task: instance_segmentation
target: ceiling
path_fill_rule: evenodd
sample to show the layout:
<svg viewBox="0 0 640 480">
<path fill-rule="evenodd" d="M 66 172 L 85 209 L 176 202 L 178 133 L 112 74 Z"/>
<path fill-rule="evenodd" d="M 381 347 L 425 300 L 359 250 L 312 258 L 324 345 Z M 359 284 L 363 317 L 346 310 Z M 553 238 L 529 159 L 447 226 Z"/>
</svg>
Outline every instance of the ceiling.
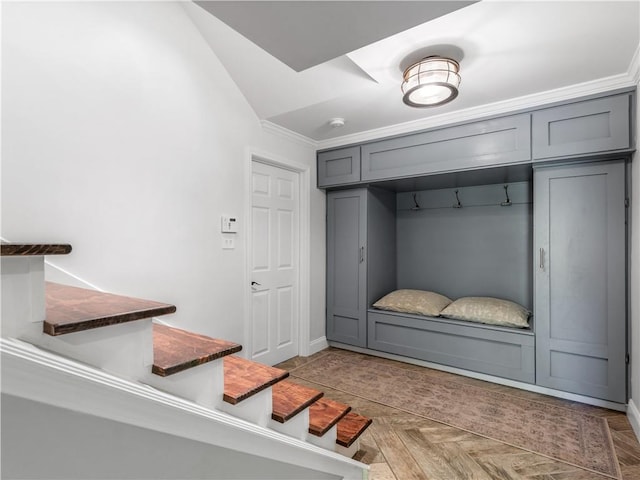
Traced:
<svg viewBox="0 0 640 480">
<path fill-rule="evenodd" d="M 540 99 L 567 98 L 637 83 L 638 49 L 640 41 L 640 1 L 480 1 L 263 1 L 202 1 L 184 4 L 186 11 L 238 86 L 258 117 L 308 138 L 322 146 L 345 143 L 367 135 L 373 138 L 480 115 L 489 108 L 506 111 L 538 104 Z M 448 55 L 459 61 L 462 80 L 459 97 L 445 106 L 415 109 L 402 104 L 400 88 L 403 67 L 430 54 Z M 331 127 L 328 122 L 335 117 L 345 118 L 345 125 L 340 128 Z"/>
</svg>

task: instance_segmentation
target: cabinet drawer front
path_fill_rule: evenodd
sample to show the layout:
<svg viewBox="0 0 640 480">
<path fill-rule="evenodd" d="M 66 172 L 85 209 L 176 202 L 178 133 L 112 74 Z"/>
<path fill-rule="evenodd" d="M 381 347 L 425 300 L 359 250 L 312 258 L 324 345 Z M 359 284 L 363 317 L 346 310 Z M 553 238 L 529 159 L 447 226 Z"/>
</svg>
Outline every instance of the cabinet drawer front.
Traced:
<svg viewBox="0 0 640 480">
<path fill-rule="evenodd" d="M 320 187 L 354 183 L 360 181 L 360 147 L 352 147 L 337 150 L 319 153 L 317 158 L 318 166 L 318 186 Z"/>
<path fill-rule="evenodd" d="M 479 122 L 371 143 L 362 146 L 362 180 L 376 180 L 435 173 L 531 161 L 530 139 L 530 114 L 524 114 Z"/>
<path fill-rule="evenodd" d="M 534 160 L 618 150 L 630 148 L 630 94 L 625 94 L 566 105 L 534 112 L 532 128 L 533 134 L 533 154 Z"/>
</svg>

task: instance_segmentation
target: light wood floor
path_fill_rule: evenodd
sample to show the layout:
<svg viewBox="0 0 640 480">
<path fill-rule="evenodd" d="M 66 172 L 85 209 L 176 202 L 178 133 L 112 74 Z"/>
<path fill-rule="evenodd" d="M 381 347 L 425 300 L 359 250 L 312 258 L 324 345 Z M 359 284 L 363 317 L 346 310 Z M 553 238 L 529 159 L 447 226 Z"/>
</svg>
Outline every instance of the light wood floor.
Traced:
<svg viewBox="0 0 640 480">
<path fill-rule="evenodd" d="M 369 480 L 456 480 L 460 479 L 539 480 L 604 480 L 611 477 L 604 476 L 496 441 L 345 393 L 296 378 L 296 382 L 324 391 L 329 398 L 351 405 L 354 411 L 373 419 L 373 423 L 361 438 L 361 448 L 355 458 L 371 466 Z M 550 402 L 585 413 L 606 418 L 610 428 L 624 480 L 640 480 L 640 447 L 625 414 L 600 408 L 554 398 L 490 383 L 469 379 L 476 384 L 539 401 Z M 297 357 L 276 366 L 280 368 L 292 369 L 324 354 L 326 350 L 308 358 Z M 416 366 L 402 364 L 408 368 L 421 369 Z"/>
</svg>

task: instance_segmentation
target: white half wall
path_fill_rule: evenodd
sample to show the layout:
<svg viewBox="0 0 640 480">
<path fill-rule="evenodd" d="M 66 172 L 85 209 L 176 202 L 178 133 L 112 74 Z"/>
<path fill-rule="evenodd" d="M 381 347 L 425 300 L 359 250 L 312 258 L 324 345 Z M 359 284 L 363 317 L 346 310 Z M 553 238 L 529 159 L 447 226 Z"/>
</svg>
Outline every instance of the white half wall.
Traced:
<svg viewBox="0 0 640 480">
<path fill-rule="evenodd" d="M 16 479 L 104 479 L 223 479 L 236 478 L 261 480 L 274 479 L 336 479 L 340 477 L 236 451 L 64 409 L 26 399 L 2 394 L 2 477 Z"/>
<path fill-rule="evenodd" d="M 324 336 L 324 194 L 315 188 L 315 146 L 264 128 L 237 87 L 179 2 L 2 2 L 2 237 L 13 242 L 68 242 L 74 246 L 71 256 L 51 258 L 49 262 L 106 291 L 176 304 L 177 313 L 164 319 L 172 325 L 241 343 L 244 337 L 245 250 L 244 245 L 244 159 L 248 147 L 311 166 L 311 305 L 310 342 Z M 221 214 L 240 218 L 235 250 L 222 250 Z"/>
</svg>

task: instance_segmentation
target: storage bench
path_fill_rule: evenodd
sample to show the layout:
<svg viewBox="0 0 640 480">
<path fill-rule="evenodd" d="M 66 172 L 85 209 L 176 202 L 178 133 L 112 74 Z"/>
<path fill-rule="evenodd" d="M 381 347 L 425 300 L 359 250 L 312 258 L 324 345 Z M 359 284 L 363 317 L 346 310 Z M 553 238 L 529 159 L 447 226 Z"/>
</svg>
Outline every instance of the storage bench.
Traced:
<svg viewBox="0 0 640 480">
<path fill-rule="evenodd" d="M 430 317 L 371 309 L 367 313 L 368 329 L 367 348 L 405 356 L 445 365 L 524 382 L 535 383 L 535 340 L 533 330 L 494 326 L 448 319 L 440 317 Z"/>
</svg>

